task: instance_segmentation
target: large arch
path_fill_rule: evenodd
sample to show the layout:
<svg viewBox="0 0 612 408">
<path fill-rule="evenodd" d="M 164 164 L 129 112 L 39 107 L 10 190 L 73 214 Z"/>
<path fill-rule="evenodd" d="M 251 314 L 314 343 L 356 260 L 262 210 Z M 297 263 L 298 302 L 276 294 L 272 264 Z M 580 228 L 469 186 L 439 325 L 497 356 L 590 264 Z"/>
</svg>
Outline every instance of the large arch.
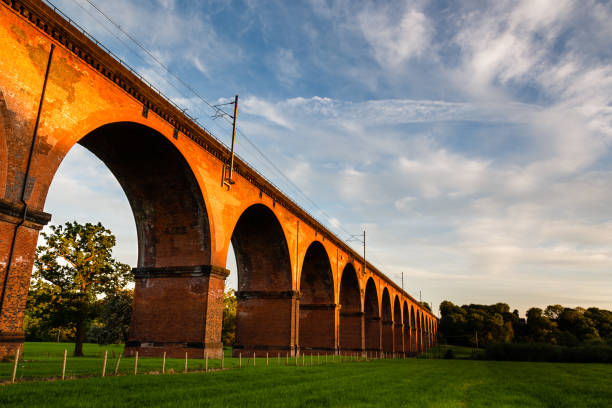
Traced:
<svg viewBox="0 0 612 408">
<path fill-rule="evenodd" d="M 7 141 L 10 135 L 8 112 L 2 91 L 0 88 L 0 198 L 4 198 L 6 195 L 6 191 L 8 172 L 8 152 Z"/>
<path fill-rule="evenodd" d="M 88 134 L 78 142 L 98 157 L 109 169 L 117 179 L 126 195 L 134 215 L 138 238 L 138 268 L 186 266 L 210 264 L 211 244 L 208 215 L 201 191 L 190 167 L 179 151 L 165 137 L 155 130 L 140 124 L 129 122 L 119 122 L 101 126 Z"/>
<path fill-rule="evenodd" d="M 394 352 L 404 353 L 403 340 L 403 331 L 402 312 L 398 295 L 395 296 L 393 315 L 394 327 L 393 325 L 394 341 Z"/>
<path fill-rule="evenodd" d="M 382 341 L 382 345 L 383 351 L 387 353 L 391 353 L 394 351 L 393 344 L 394 339 L 393 336 L 393 323 L 392 308 L 390 296 L 388 288 L 384 287 L 382 294 L 381 305 Z"/>
<path fill-rule="evenodd" d="M 373 279 L 369 278 L 366 285 L 364 301 L 365 333 L 365 347 L 367 352 L 379 352 L 381 349 L 381 319 L 379 309 L 379 304 L 376 286 Z"/>
<path fill-rule="evenodd" d="M 428 347 L 431 347 L 433 344 L 433 334 L 431 322 L 431 319 L 428 315 L 427 319 L 427 323 L 428 341 Z"/>
<path fill-rule="evenodd" d="M 335 349 L 335 312 L 336 306 L 334 302 L 334 285 L 330 261 L 324 246 L 318 241 L 313 241 L 307 249 L 302 266 L 302 270 L 300 278 L 300 290 L 301 296 L 299 304 L 300 310 L 298 344 L 301 350 L 310 351 L 317 350 L 328 352 Z"/>
<path fill-rule="evenodd" d="M 288 247 L 282 227 L 273 211 L 262 204 L 255 204 L 246 209 L 237 221 L 231 239 L 237 263 L 238 277 L 236 334 L 233 354 L 259 352 L 272 352 L 293 353 L 295 344 L 293 325 L 297 294 L 292 288 L 291 262 Z"/>
<path fill-rule="evenodd" d="M 411 305 L 410 310 L 411 332 L 411 350 L 413 354 L 418 352 L 418 336 L 417 329 L 416 316 L 415 309 L 414 305 Z"/>
<path fill-rule="evenodd" d="M 131 354 L 138 350 L 141 355 L 158 355 L 164 352 L 177 357 L 190 349 L 192 355 L 202 356 L 204 351 L 214 355 L 221 352 L 220 331 L 206 326 L 208 321 L 203 303 L 209 308 L 222 305 L 222 293 L 226 271 L 210 267 L 211 245 L 209 219 L 203 196 L 192 170 L 180 151 L 164 136 L 152 128 L 133 122 L 114 122 L 96 128 L 78 141 L 102 161 L 116 178 L 126 195 L 134 216 L 138 242 L 138 260 L 134 273 L 136 280 L 132 319 L 126 353 Z M 221 294 L 215 292 L 220 286 Z"/>
<path fill-rule="evenodd" d="M 344 353 L 361 352 L 363 349 L 363 314 L 361 310 L 361 300 L 359 283 L 355 269 L 351 263 L 348 263 L 343 270 L 340 282 L 339 300 L 340 304 L 339 320 L 339 342 L 340 352 Z"/>
<path fill-rule="evenodd" d="M 410 354 L 412 350 L 411 351 L 410 324 L 410 317 L 408 303 L 404 300 L 403 309 L 403 314 L 402 312 L 403 320 L 402 318 L 403 326 L 403 349 L 405 354 Z"/>
<path fill-rule="evenodd" d="M 422 320 L 422 315 L 419 309 L 418 308 L 416 312 L 417 332 L 417 352 L 420 352 L 419 353 L 423 351 L 423 341 Z"/>
</svg>

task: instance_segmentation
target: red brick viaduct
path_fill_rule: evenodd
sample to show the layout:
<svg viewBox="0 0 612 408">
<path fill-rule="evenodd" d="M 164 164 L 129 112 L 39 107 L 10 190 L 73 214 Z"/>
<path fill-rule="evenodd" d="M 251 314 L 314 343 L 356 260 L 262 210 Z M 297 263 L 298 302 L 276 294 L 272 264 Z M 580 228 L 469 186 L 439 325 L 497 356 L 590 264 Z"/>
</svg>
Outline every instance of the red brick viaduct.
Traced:
<svg viewBox="0 0 612 408">
<path fill-rule="evenodd" d="M 119 181 L 133 210 L 138 236 L 138 265 L 134 270 L 136 281 L 132 323 L 126 353 L 154 356 L 166 352 L 172 356 L 220 356 L 222 309 L 228 247 L 232 242 L 238 265 L 238 313 L 234 353 L 376 353 L 381 351 L 413 355 L 436 342 L 437 318 L 370 264 L 260 175 L 238 158 L 234 163 L 234 184 L 229 191 L 221 182 L 230 151 L 70 23 L 39 0 L 0 0 L 0 286 L 0 358 L 5 357 L 24 342 L 22 323 L 39 230 L 52 218 L 43 211 L 47 192 L 59 164 L 76 142 L 99 157 Z M 55 48 L 47 71 L 52 43 Z M 39 112 L 45 82 L 44 100 Z"/>
</svg>

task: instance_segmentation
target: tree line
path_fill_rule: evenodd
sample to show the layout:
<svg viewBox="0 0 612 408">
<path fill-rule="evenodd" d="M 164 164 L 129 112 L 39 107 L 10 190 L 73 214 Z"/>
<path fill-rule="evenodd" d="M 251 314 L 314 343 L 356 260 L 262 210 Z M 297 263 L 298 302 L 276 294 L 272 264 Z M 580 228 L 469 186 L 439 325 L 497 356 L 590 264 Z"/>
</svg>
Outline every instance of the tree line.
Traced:
<svg viewBox="0 0 612 408">
<path fill-rule="evenodd" d="M 507 303 L 498 303 L 491 305 L 472 304 L 459 306 L 444 300 L 440 305 L 441 318 L 439 324 L 440 339 L 443 343 L 466 346 L 485 346 L 496 343 L 542 343 L 561 346 L 574 347 L 586 344 L 605 344 L 612 345 L 612 311 L 591 307 L 586 309 L 581 307 L 572 308 L 559 305 L 549 305 L 544 309 L 533 307 L 528 310 L 525 317 L 520 316 L 518 310 L 511 311 Z"/>
</svg>

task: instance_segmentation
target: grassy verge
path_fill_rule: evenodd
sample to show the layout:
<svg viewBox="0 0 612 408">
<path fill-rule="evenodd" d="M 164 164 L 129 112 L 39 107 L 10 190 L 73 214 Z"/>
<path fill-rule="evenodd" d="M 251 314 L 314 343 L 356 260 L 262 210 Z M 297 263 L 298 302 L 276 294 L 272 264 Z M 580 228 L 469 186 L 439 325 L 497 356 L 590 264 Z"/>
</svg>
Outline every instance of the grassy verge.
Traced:
<svg viewBox="0 0 612 408">
<path fill-rule="evenodd" d="M 309 367 L 269 367 L 261 366 L 207 373 L 128 376 L 49 382 L 28 382 L 0 387 L 0 406 L 57 407 L 139 406 L 156 407 L 207 407 L 228 406 L 235 407 L 258 406 L 285 407 L 363 407 L 367 406 L 452 407 L 609 407 L 612 400 L 612 366 L 596 364 L 565 364 L 426 359 L 409 359 L 338 363 Z"/>
<path fill-rule="evenodd" d="M 18 366 L 16 381 L 47 379 L 61 376 L 61 372 L 64 349 L 68 350 L 66 369 L 66 378 L 73 378 L 91 376 L 101 376 L 104 352 L 108 350 L 108 358 L 106 371 L 107 375 L 113 375 L 119 355 L 123 352 L 123 345 L 113 345 L 101 346 L 94 344 L 84 344 L 84 357 L 72 357 L 74 345 L 67 343 L 42 343 L 28 342 L 24 344 L 23 354 L 20 358 Z M 140 357 L 138 363 L 138 373 L 142 375 L 161 372 L 162 364 L 162 358 Z M 252 357 L 244 356 L 241 363 L 238 358 L 231 358 L 231 349 L 224 349 L 225 360 L 224 367 L 229 368 L 250 366 L 254 363 Z M 134 358 L 128 358 L 122 357 L 119 362 L 118 375 L 134 375 Z M 166 372 L 183 372 L 185 368 L 185 359 L 168 359 L 166 361 Z M 13 362 L 0 362 L 0 383 L 10 381 L 13 366 Z M 188 371 L 204 371 L 206 363 L 203 359 L 188 359 Z M 221 360 L 209 359 L 208 368 L 213 369 L 221 368 Z M 279 366 L 279 360 L 275 354 L 269 358 L 269 366 Z M 266 361 L 265 357 L 258 357 L 255 365 L 266 366 Z M 281 356 L 280 365 L 286 365 L 286 358 Z M 295 358 L 289 359 L 289 364 L 295 365 Z M 305 363 L 310 365 L 310 358 L 306 357 Z M 319 361 L 324 362 L 325 358 L 321 356 Z M 316 363 L 316 355 L 312 361 Z M 301 358 L 298 364 L 302 364 Z"/>
<path fill-rule="evenodd" d="M 470 359 L 474 358 L 474 354 L 483 349 L 476 349 L 469 347 L 449 345 L 439 345 L 429 349 L 425 352 L 419 355 L 419 358 L 443 358 L 448 350 L 452 350 L 453 358 L 458 359 Z"/>
</svg>

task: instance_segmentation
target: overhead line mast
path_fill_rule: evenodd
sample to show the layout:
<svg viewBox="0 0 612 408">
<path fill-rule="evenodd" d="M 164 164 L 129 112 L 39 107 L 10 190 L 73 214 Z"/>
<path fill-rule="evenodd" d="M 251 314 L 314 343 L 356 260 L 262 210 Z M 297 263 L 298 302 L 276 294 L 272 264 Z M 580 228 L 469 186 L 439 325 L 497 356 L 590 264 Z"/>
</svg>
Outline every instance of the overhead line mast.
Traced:
<svg viewBox="0 0 612 408">
<path fill-rule="evenodd" d="M 214 105 L 215 113 L 211 118 L 215 119 L 226 116 L 232 118 L 232 137 L 230 154 L 229 163 L 229 175 L 226 170 L 228 163 L 224 163 L 223 170 L 223 185 L 227 185 L 228 191 L 234 183 L 232 176 L 233 176 L 234 159 L 236 128 L 237 130 L 236 124 L 237 118 L 238 100 L 239 96 L 235 94 L 235 100 L 232 102 L 221 104 Z M 219 107 L 227 105 L 231 105 L 234 104 L 234 110 L 233 115 L 229 114 Z"/>
</svg>

